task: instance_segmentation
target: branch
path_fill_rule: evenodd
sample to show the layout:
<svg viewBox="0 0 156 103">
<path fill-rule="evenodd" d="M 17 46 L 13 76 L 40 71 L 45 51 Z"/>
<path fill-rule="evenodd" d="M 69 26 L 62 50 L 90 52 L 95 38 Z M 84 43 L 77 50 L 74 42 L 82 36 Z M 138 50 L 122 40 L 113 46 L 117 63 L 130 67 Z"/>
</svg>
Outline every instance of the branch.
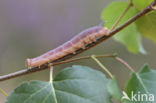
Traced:
<svg viewBox="0 0 156 103">
<path fill-rule="evenodd" d="M 126 22 L 110 32 L 109 36 L 104 36 L 100 38 L 95 42 L 88 44 L 85 49 L 81 49 L 77 50 L 74 54 L 69 54 L 57 60 L 50 62 L 54 64 L 55 64 L 73 57 L 91 48 L 104 41 L 105 40 L 109 39 L 110 38 L 117 33 L 132 23 L 138 19 L 142 16 L 143 16 L 153 10 L 153 8 L 156 4 L 156 0 L 154 0 L 150 5 L 140 12 L 135 16 L 130 19 Z M 49 65 L 47 64 L 49 63 L 45 64 L 39 67 L 35 67 L 31 69 L 26 69 L 12 73 L 2 76 L 0 76 L 0 81 L 2 81 L 14 78 L 20 76 L 35 72 L 38 72 L 39 71 L 48 69 Z"/>
<path fill-rule="evenodd" d="M 134 69 L 125 61 L 119 57 L 115 57 L 116 61 L 117 60 L 128 68 L 131 72 L 136 73 Z"/>
<path fill-rule="evenodd" d="M 8 95 L 4 90 L 0 88 L 0 91 L 6 98 Z"/>
<path fill-rule="evenodd" d="M 104 70 L 113 80 L 114 77 L 108 69 L 97 59 L 95 55 L 92 55 L 91 58 Z"/>
</svg>

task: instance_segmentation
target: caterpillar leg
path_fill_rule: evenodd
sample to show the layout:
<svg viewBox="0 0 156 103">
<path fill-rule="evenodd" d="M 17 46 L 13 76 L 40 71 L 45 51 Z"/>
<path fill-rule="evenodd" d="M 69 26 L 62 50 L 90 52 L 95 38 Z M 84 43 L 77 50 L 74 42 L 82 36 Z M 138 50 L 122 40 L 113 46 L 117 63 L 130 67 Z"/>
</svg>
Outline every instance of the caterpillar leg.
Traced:
<svg viewBox="0 0 156 103">
<path fill-rule="evenodd" d="M 76 51 L 74 51 L 73 54 L 76 54 Z"/>
<path fill-rule="evenodd" d="M 96 33 L 95 33 L 91 35 L 90 34 L 89 39 L 90 41 L 95 42 L 96 40 Z"/>
<path fill-rule="evenodd" d="M 152 6 L 150 6 L 151 9 L 156 11 L 156 7 Z"/>
<path fill-rule="evenodd" d="M 87 38 L 83 40 L 84 44 L 90 44 L 92 41 L 88 38 Z"/>
<path fill-rule="evenodd" d="M 29 66 L 28 65 L 28 69 L 31 69 L 33 67 Z"/>
<path fill-rule="evenodd" d="M 40 65 L 37 67 L 40 68 L 42 66 Z"/>
</svg>

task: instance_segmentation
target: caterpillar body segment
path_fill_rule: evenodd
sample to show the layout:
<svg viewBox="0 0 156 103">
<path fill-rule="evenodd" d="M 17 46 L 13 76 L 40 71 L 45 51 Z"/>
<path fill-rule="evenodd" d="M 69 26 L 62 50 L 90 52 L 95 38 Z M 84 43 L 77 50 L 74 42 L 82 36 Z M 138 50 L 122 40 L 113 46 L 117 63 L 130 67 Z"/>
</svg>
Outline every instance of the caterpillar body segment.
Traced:
<svg viewBox="0 0 156 103">
<path fill-rule="evenodd" d="M 75 53 L 75 51 L 81 48 L 84 49 L 86 45 L 96 41 L 96 39 L 102 36 L 108 36 L 110 31 L 111 30 L 109 30 L 101 25 L 99 26 L 95 26 L 85 30 L 81 32 L 70 40 L 60 46 L 55 49 L 48 51 L 50 52 L 45 53 L 42 55 L 35 58 L 31 58 L 30 60 L 30 58 L 26 59 L 26 66 L 30 68 L 40 66 L 46 63 L 49 63 L 60 58 L 72 53 Z"/>
</svg>

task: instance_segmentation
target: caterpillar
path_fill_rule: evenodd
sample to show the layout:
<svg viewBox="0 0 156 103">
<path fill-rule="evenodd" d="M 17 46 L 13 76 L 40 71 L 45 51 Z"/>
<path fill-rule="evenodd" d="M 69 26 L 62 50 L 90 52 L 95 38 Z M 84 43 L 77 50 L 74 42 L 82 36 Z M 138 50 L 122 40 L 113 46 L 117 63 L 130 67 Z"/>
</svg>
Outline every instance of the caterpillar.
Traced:
<svg viewBox="0 0 156 103">
<path fill-rule="evenodd" d="M 45 53 L 42 55 L 35 58 L 29 59 L 31 58 L 26 59 L 26 65 L 28 68 L 37 67 L 42 65 L 46 63 L 49 63 L 58 59 L 72 53 L 75 53 L 75 51 L 81 48 L 85 49 L 85 47 L 86 45 L 96 41 L 97 39 L 98 38 L 102 36 L 108 36 L 110 31 L 110 30 L 105 27 L 101 26 L 103 25 L 97 25 L 99 26 L 95 26 L 87 29 L 81 32 L 70 40 L 66 42 L 60 46 L 54 49 L 49 51 L 50 52 Z"/>
</svg>

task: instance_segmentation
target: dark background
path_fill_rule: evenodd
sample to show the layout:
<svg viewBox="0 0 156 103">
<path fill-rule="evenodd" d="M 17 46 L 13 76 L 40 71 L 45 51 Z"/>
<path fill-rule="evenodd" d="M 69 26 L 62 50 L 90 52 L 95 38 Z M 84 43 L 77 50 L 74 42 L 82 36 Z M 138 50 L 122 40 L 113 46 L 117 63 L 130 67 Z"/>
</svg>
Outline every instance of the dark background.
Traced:
<svg viewBox="0 0 156 103">
<path fill-rule="evenodd" d="M 29 57 L 35 57 L 52 49 L 60 45 L 69 40 L 78 33 L 84 29 L 98 24 L 101 22 L 100 16 L 101 12 L 112 0 L 1 0 L 0 3 L 0 75 L 4 75 L 13 72 L 26 68 L 25 65 L 25 59 Z M 78 56 L 94 54 L 105 54 L 118 53 L 120 57 L 127 61 L 137 72 L 142 67 L 144 63 L 148 63 L 151 68 L 155 69 L 156 54 L 156 47 L 152 41 L 143 39 L 144 48 L 148 51 L 148 55 L 134 54 L 128 52 L 124 46 L 116 42 L 110 39 L 84 53 Z M 4 89 L 8 94 L 18 85 L 23 81 L 34 80 L 41 80 L 48 81 L 49 79 L 48 75 L 50 71 L 46 70 L 13 79 L 11 79 L 6 81 L 0 82 L 0 88 Z M 111 58 L 104 58 L 99 60 L 115 75 L 121 88 L 125 89 L 124 88 L 126 80 L 129 78 L 129 70 L 121 64 L 115 60 Z M 61 69 L 69 66 L 76 65 L 84 65 L 89 66 L 96 69 L 101 70 L 99 66 L 92 60 L 83 60 L 79 62 L 70 63 L 57 66 L 55 66 L 55 73 Z M 0 103 L 2 103 L 5 101 L 6 97 L 0 93 Z"/>
</svg>

